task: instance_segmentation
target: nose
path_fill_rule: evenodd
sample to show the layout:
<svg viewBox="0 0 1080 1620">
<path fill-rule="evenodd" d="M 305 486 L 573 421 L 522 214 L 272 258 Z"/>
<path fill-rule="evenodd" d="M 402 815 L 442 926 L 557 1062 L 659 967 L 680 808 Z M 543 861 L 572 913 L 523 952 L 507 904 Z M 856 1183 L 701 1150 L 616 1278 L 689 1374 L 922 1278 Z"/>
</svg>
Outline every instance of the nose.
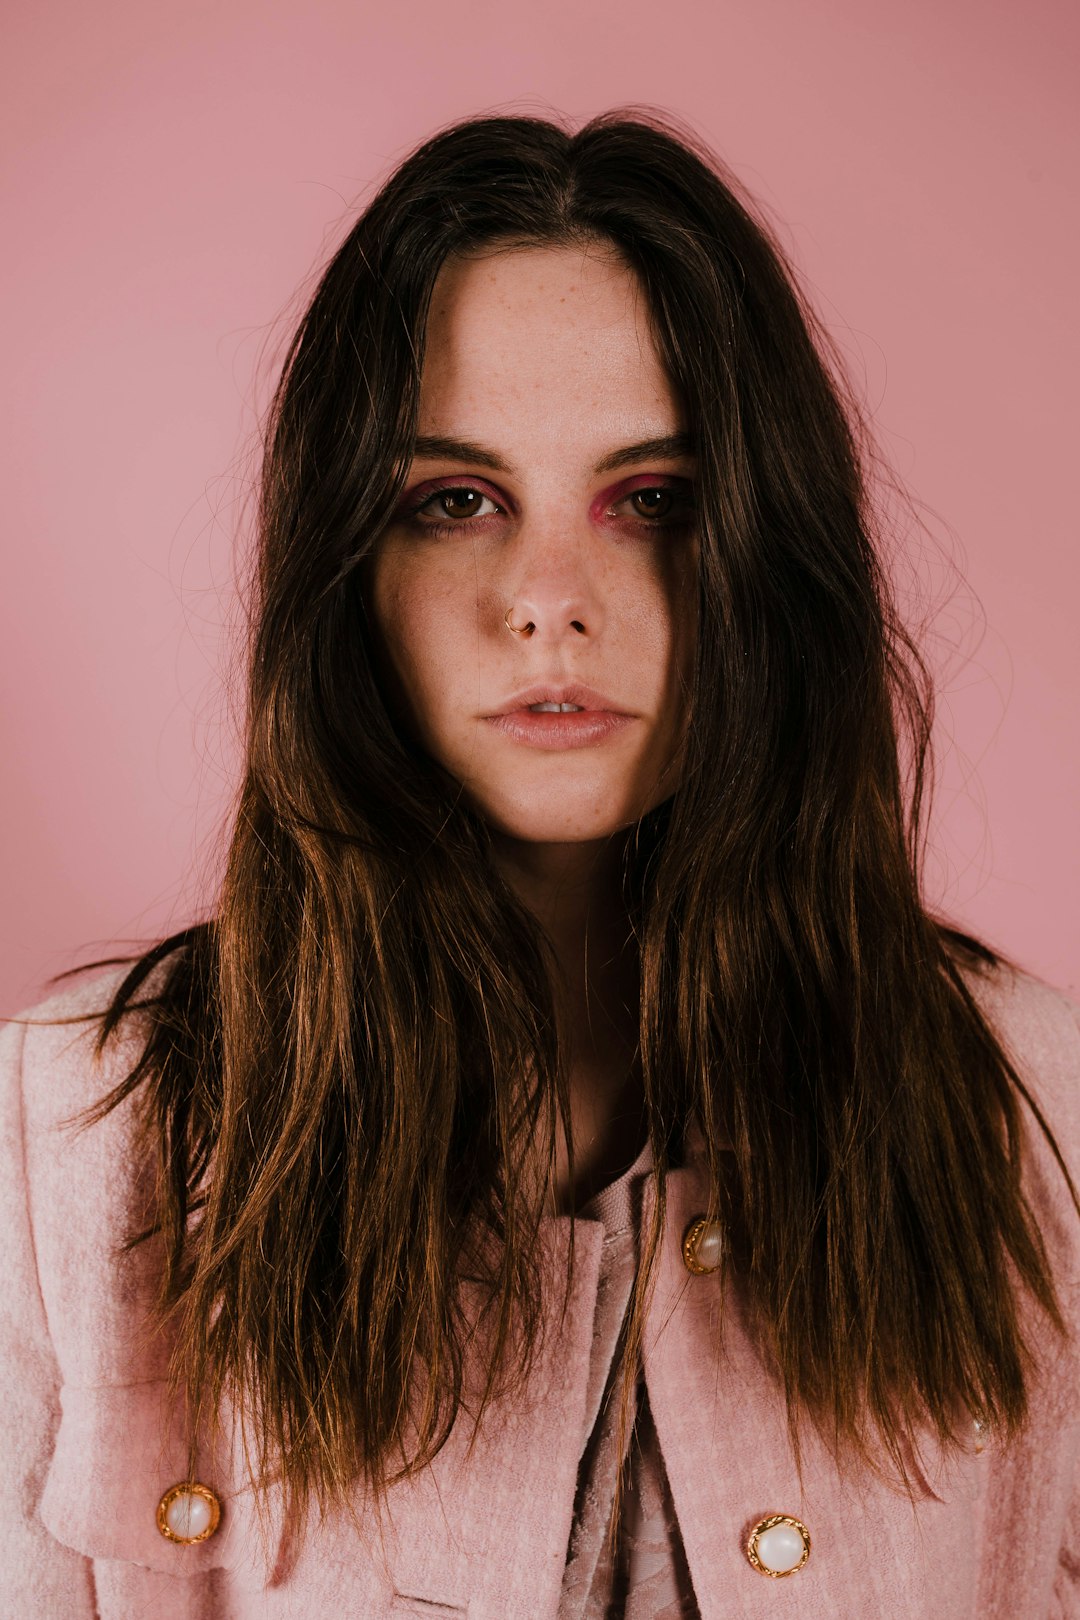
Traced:
<svg viewBox="0 0 1080 1620">
<path fill-rule="evenodd" d="M 506 571 L 500 613 L 505 626 L 525 639 L 537 639 L 554 643 L 566 637 L 597 636 L 602 626 L 602 601 L 594 564 L 590 562 L 588 537 L 564 518 L 561 525 L 548 527 L 524 525 L 517 538 L 512 565 Z"/>
</svg>

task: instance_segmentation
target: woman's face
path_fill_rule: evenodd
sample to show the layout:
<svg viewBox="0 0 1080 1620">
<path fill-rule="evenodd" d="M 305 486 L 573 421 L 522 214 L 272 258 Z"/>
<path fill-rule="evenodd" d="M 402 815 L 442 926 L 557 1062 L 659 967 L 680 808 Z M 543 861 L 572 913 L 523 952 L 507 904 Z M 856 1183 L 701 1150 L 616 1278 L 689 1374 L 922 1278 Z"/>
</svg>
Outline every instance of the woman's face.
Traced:
<svg viewBox="0 0 1080 1620">
<path fill-rule="evenodd" d="M 633 273 L 603 249 L 524 248 L 447 263 L 434 289 L 422 377 L 418 441 L 397 513 L 371 559 L 370 598 L 395 701 L 423 745 L 462 785 L 489 823 L 507 838 L 545 844 L 598 840 L 629 824 L 674 792 L 695 623 L 694 461 L 686 443 L 645 444 L 685 436 L 686 422 L 653 342 L 643 293 Z M 534 688 L 583 707 L 581 714 L 529 713 Z"/>
</svg>

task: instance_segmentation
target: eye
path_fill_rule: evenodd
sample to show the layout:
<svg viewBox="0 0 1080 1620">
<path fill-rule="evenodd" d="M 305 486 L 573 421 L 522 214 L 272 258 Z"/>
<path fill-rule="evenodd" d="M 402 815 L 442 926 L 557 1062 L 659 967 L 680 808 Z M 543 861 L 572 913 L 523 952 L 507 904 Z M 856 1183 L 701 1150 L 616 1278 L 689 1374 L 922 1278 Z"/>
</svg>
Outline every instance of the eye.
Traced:
<svg viewBox="0 0 1080 1620">
<path fill-rule="evenodd" d="M 430 491 L 406 510 L 406 517 L 428 533 L 443 535 L 464 527 L 475 517 L 492 515 L 480 510 L 486 500 L 495 509 L 500 510 L 493 498 L 471 485 L 450 485 Z M 440 522 L 440 517 L 450 521 Z"/>
<path fill-rule="evenodd" d="M 679 505 L 676 490 L 666 486 L 638 488 L 626 498 L 632 502 L 644 501 L 644 505 L 638 508 L 638 515 L 654 520 L 667 518 L 673 506 Z"/>
<path fill-rule="evenodd" d="M 620 509 L 632 519 L 636 517 L 645 529 L 659 529 L 669 533 L 685 531 L 691 527 L 695 516 L 695 504 L 692 485 L 681 479 L 677 482 L 643 483 L 622 495 L 605 509 L 605 517 L 618 518 Z"/>
<path fill-rule="evenodd" d="M 424 489 L 403 509 L 402 518 L 416 529 L 433 537 L 446 537 L 470 527 L 473 522 L 498 514 L 505 515 L 507 510 L 483 490 L 471 484 L 451 485 Z M 677 482 L 643 483 L 612 501 L 603 511 L 608 519 L 638 522 L 643 529 L 681 532 L 692 526 L 695 506 L 691 484 L 681 480 Z M 483 511 L 485 501 L 492 510 Z"/>
</svg>

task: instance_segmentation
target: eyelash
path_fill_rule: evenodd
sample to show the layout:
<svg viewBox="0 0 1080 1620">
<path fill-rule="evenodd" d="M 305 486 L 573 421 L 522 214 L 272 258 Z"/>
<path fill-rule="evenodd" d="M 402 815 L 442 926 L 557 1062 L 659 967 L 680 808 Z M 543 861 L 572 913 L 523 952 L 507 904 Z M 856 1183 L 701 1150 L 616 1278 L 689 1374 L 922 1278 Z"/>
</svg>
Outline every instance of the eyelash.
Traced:
<svg viewBox="0 0 1080 1620">
<path fill-rule="evenodd" d="M 464 493 L 475 494 L 494 502 L 494 498 L 469 483 L 454 483 L 430 490 L 404 512 L 405 519 L 426 534 L 441 538 L 446 538 L 467 529 L 480 518 L 476 515 L 457 521 L 432 521 L 421 518 L 420 513 L 429 505 L 448 493 Z M 676 502 L 692 508 L 694 503 L 676 484 L 662 483 L 642 485 L 624 495 L 616 505 L 639 494 L 658 492 L 669 493 L 676 498 Z M 671 519 L 650 520 L 646 518 L 637 518 L 643 528 L 681 533 L 692 528 L 692 519 L 677 520 Z"/>
</svg>

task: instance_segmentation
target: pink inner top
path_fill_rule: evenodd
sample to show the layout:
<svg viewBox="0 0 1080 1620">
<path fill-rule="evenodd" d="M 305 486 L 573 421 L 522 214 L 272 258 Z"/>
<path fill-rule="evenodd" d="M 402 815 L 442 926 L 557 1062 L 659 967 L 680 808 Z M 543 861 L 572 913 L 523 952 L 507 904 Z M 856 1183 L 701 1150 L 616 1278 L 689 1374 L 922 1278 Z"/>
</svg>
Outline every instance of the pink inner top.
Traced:
<svg viewBox="0 0 1080 1620">
<path fill-rule="evenodd" d="M 621 1334 L 637 1267 L 642 1187 L 653 1165 L 651 1146 L 647 1141 L 635 1162 L 616 1180 L 599 1191 L 577 1212 L 577 1219 L 601 1222 L 605 1228 L 588 1389 L 587 1420 L 588 1438 L 580 1461 L 575 1506 L 558 1620 L 700 1620 L 661 1454 L 640 1369 L 630 1414 L 629 1457 L 617 1455 L 618 1400 L 621 1377 Z M 624 1480 L 623 1511 L 613 1556 L 608 1549 L 607 1531 L 618 1470 L 625 1460 L 628 1472 Z"/>
</svg>

